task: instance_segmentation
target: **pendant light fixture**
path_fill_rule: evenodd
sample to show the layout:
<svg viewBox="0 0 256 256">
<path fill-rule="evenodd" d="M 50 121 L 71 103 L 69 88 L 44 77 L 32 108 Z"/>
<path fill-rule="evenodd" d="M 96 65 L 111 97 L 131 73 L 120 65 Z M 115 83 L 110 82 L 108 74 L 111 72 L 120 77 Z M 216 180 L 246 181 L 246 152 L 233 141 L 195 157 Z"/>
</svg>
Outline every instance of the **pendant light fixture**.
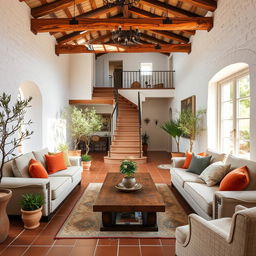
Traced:
<svg viewBox="0 0 256 256">
<path fill-rule="evenodd" d="M 73 17 L 69 22 L 70 25 L 78 25 L 79 23 L 77 19 L 76 20 L 75 9 L 76 7 L 75 0 L 74 0 L 73 11 Z"/>
</svg>

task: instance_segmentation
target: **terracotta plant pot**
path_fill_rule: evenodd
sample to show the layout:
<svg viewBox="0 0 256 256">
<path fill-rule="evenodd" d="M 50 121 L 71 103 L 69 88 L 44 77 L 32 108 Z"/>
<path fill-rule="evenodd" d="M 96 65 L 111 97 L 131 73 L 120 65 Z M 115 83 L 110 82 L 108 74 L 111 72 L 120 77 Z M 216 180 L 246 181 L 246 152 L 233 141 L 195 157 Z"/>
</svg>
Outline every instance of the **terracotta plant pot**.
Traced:
<svg viewBox="0 0 256 256">
<path fill-rule="evenodd" d="M 183 152 L 172 152 L 170 153 L 172 158 L 175 157 L 184 157 L 185 155 L 185 153 Z"/>
<path fill-rule="evenodd" d="M 26 211 L 21 209 L 22 217 L 22 219 L 24 223 L 24 228 L 27 229 L 34 229 L 40 226 L 40 220 L 42 216 L 42 207 L 39 208 L 39 209 L 32 211 Z"/>
<path fill-rule="evenodd" d="M 9 201 L 12 195 L 12 191 L 8 189 L 0 189 L 0 243 L 4 242 L 7 237 L 9 233 L 9 220 L 8 216 L 6 212 L 6 208 Z"/>
<path fill-rule="evenodd" d="M 143 151 L 143 155 L 146 156 L 147 154 L 148 148 L 148 144 L 143 144 L 142 147 Z"/>
<path fill-rule="evenodd" d="M 91 166 L 91 161 L 82 161 L 83 170 L 89 170 Z"/>
<path fill-rule="evenodd" d="M 68 153 L 69 156 L 81 156 L 81 150 L 69 150 Z"/>
</svg>

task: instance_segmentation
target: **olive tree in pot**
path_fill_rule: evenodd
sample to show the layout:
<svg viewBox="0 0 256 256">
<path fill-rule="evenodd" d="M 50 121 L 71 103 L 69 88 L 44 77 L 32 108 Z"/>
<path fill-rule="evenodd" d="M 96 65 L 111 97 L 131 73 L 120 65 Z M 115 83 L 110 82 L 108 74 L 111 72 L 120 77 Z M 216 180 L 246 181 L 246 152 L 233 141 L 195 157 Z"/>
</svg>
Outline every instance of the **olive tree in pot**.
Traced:
<svg viewBox="0 0 256 256">
<path fill-rule="evenodd" d="M 91 161 L 92 157 L 89 155 L 84 154 L 84 155 L 81 156 L 82 166 L 83 166 L 83 170 L 88 170 L 86 171 L 90 170 L 91 165 Z"/>
<path fill-rule="evenodd" d="M 178 152 L 171 152 L 171 157 L 182 157 L 186 154 L 182 152 L 180 152 L 180 137 L 182 136 L 183 132 L 183 131 L 180 127 L 180 121 L 178 118 L 177 120 L 173 120 L 165 122 L 161 127 L 164 131 L 168 133 L 171 137 L 173 137 L 176 143 L 177 151 Z"/>
<path fill-rule="evenodd" d="M 26 194 L 22 196 L 21 205 L 21 207 L 22 219 L 24 223 L 24 228 L 29 229 L 34 229 L 40 226 L 40 220 L 42 216 L 42 207 L 45 203 L 44 198 L 41 194 Z"/>
<path fill-rule="evenodd" d="M 180 112 L 180 121 L 179 126 L 182 131 L 184 136 L 189 139 L 189 151 L 192 152 L 193 148 L 194 142 L 197 136 L 204 130 L 205 130 L 203 127 L 203 119 L 206 113 L 206 111 L 205 109 L 201 109 L 195 112 L 194 114 L 192 111 L 188 110 L 184 110 Z"/>
<path fill-rule="evenodd" d="M 26 122 L 25 119 L 26 109 L 30 107 L 31 97 L 25 100 L 18 99 L 14 102 L 11 101 L 11 96 L 5 93 L 0 94 L 0 154 L 1 158 L 0 167 L 0 187 L 4 172 L 4 165 L 11 157 L 15 157 L 16 148 L 20 147 L 22 140 L 29 139 L 33 132 L 26 129 L 26 126 L 29 126 L 31 124 L 31 120 Z M 9 220 L 6 212 L 6 208 L 12 194 L 12 191 L 8 189 L 4 189 L 0 188 L 0 243 L 4 241 L 7 237 L 9 232 Z"/>
<path fill-rule="evenodd" d="M 134 187 L 136 183 L 136 179 L 135 179 L 134 175 L 137 169 L 137 165 L 136 162 L 129 160 L 123 160 L 120 165 L 120 172 L 125 175 L 125 176 L 122 181 L 123 186 L 127 188 L 132 188 Z"/>
</svg>

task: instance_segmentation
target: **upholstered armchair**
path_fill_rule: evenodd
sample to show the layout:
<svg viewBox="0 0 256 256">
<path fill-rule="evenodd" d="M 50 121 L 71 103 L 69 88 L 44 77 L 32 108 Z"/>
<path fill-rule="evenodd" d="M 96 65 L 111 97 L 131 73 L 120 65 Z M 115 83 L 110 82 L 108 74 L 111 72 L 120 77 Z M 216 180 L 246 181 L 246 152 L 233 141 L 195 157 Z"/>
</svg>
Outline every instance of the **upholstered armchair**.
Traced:
<svg viewBox="0 0 256 256">
<path fill-rule="evenodd" d="M 195 214 L 191 214 L 189 217 L 189 225 L 176 228 L 176 255 L 179 256 L 256 256 L 256 207 L 248 208 L 238 205 L 235 213 L 232 218 L 224 218 L 208 221 Z"/>
</svg>

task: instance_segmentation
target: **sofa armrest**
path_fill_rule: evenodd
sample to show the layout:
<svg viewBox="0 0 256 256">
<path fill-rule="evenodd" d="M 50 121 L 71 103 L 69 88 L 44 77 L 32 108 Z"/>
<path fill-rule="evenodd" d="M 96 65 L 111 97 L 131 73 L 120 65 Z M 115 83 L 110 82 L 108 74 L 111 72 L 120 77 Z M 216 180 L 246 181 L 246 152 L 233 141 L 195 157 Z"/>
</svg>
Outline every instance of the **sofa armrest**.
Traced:
<svg viewBox="0 0 256 256">
<path fill-rule="evenodd" d="M 79 156 L 69 156 L 69 159 L 72 166 L 81 166 L 81 157 Z"/>
<path fill-rule="evenodd" d="M 177 168 L 181 168 L 183 165 L 185 161 L 186 157 L 173 157 L 172 160 L 172 167 Z"/>
<path fill-rule="evenodd" d="M 241 205 L 249 208 L 251 207 L 255 207 L 256 205 L 256 191 L 217 191 L 219 192 L 215 192 L 214 201 L 213 218 L 216 219 L 226 217 L 232 217 L 235 212 L 235 209 L 237 205 Z"/>
<path fill-rule="evenodd" d="M 7 188 L 12 189 L 24 187 L 35 187 L 46 188 L 47 184 L 49 183 L 49 179 L 37 178 L 30 178 L 12 177 L 3 177 L 2 182 L 1 180 L 0 187 L 3 188 Z"/>
</svg>

